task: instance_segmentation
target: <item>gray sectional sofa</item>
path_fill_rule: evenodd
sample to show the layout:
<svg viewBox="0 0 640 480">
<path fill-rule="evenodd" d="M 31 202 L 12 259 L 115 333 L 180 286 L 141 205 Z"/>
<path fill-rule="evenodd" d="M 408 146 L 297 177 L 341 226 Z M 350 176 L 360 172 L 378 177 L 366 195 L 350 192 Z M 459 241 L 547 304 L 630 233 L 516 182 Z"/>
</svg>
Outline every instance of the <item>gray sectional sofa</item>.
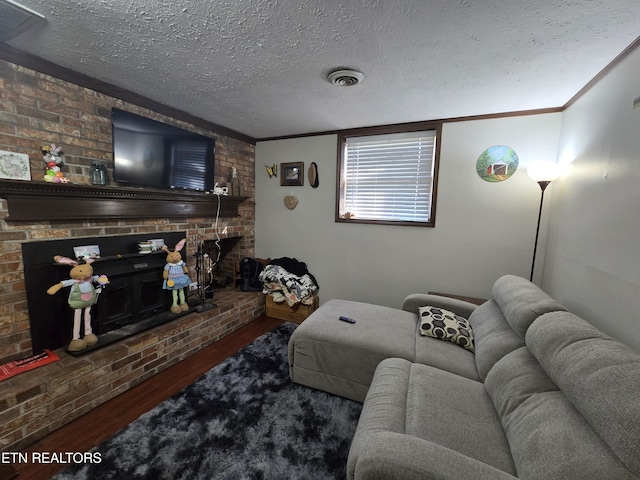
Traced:
<svg viewBox="0 0 640 480">
<path fill-rule="evenodd" d="M 533 284 L 519 277 L 508 275 L 498 279 L 492 290 L 493 298 L 480 306 L 439 296 L 415 294 L 406 298 L 402 310 L 335 299 L 324 304 L 296 329 L 289 343 L 289 364 L 292 381 L 365 403 L 350 450 L 347 467 L 348 479 L 561 479 L 640 479 L 640 356 L 573 314 Z M 475 340 L 475 353 L 454 343 L 420 335 L 418 308 L 427 305 L 444 308 L 469 319 Z M 337 320 L 340 315 L 356 319 L 355 325 Z"/>
</svg>

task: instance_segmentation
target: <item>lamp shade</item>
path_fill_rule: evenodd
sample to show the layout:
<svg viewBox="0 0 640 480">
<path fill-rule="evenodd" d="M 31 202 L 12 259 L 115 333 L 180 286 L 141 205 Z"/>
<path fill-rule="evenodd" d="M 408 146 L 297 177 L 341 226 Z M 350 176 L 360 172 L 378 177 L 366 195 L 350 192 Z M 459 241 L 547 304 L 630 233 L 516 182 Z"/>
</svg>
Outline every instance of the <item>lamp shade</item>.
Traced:
<svg viewBox="0 0 640 480">
<path fill-rule="evenodd" d="M 552 162 L 537 162 L 531 164 L 527 169 L 528 176 L 533 180 L 537 182 L 550 182 L 556 180 L 562 173 L 562 169 L 560 165 Z"/>
</svg>

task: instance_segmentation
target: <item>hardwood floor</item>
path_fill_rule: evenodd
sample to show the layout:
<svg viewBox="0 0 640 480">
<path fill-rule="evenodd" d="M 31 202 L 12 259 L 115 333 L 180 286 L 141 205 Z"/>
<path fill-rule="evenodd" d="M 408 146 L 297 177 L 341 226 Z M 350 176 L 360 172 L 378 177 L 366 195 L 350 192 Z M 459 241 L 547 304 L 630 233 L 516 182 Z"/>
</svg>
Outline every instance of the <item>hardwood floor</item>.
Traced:
<svg viewBox="0 0 640 480">
<path fill-rule="evenodd" d="M 253 341 L 257 337 L 279 325 L 284 321 L 263 316 L 181 362 L 169 368 L 95 409 L 88 414 L 63 427 L 24 450 L 30 458 L 32 452 L 86 452 L 108 438 L 147 411 L 193 382 L 208 370 Z M 65 465 L 21 463 L 13 465 L 18 474 L 17 480 L 44 480 L 64 469 Z"/>
</svg>

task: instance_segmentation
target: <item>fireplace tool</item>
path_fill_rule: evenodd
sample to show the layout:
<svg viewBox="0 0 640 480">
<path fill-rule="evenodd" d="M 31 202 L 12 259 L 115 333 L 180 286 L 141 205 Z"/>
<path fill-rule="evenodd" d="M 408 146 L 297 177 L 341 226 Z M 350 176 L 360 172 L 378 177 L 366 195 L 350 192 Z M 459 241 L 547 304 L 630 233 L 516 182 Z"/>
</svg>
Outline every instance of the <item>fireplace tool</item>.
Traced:
<svg viewBox="0 0 640 480">
<path fill-rule="evenodd" d="M 203 251 L 203 243 L 199 242 L 195 255 L 196 259 L 196 278 L 197 288 L 196 293 L 198 305 L 196 307 L 196 311 L 200 312 L 212 309 L 218 306 L 214 303 L 205 301 L 209 298 L 213 299 L 214 295 L 213 282 L 213 273 L 212 275 L 213 266 L 209 254 Z"/>
</svg>

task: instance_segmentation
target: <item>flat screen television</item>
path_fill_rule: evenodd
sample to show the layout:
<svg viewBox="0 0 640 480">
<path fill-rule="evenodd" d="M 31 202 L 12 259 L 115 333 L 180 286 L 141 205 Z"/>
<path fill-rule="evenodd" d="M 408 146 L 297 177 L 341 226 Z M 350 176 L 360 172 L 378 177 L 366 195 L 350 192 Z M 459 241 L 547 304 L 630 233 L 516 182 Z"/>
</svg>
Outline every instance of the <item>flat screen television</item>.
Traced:
<svg viewBox="0 0 640 480">
<path fill-rule="evenodd" d="M 214 139 L 112 107 L 112 130 L 114 161 L 114 180 L 120 183 L 165 189 L 182 189 L 204 191 L 212 191 L 214 186 L 215 140 Z"/>
</svg>

